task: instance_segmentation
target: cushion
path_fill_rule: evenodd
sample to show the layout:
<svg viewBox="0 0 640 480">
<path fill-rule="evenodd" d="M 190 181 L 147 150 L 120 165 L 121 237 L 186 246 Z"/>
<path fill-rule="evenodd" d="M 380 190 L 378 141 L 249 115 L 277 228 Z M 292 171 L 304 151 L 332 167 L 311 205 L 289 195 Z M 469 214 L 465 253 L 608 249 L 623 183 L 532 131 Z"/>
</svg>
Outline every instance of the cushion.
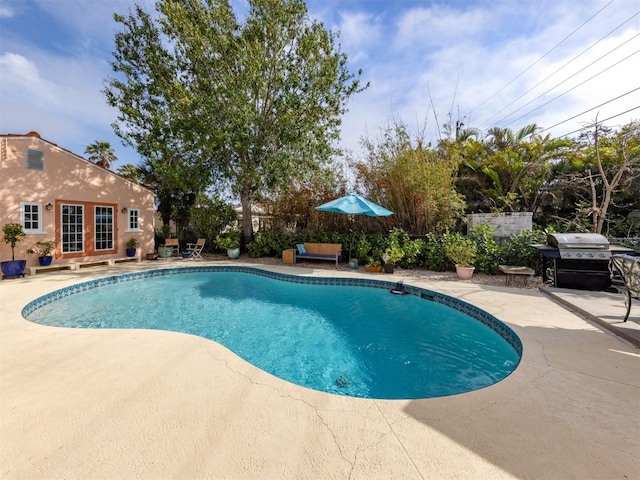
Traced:
<svg viewBox="0 0 640 480">
<path fill-rule="evenodd" d="M 299 254 L 305 254 L 306 252 L 306 250 L 303 244 L 296 244 L 297 249 Z"/>
</svg>

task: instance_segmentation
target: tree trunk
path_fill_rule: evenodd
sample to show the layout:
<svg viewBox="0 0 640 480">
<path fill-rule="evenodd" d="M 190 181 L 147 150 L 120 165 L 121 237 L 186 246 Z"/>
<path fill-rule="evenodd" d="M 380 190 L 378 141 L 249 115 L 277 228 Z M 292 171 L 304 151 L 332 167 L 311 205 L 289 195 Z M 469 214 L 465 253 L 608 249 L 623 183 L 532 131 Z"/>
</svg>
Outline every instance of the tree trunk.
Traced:
<svg viewBox="0 0 640 480">
<path fill-rule="evenodd" d="M 158 206 L 158 211 L 164 225 L 170 225 L 171 217 L 171 207 L 170 203 L 166 202 L 161 202 Z"/>
<path fill-rule="evenodd" d="M 253 235 L 252 216 L 251 205 L 252 207 L 251 197 L 249 193 L 244 190 L 241 194 L 242 216 L 242 221 L 243 243 L 245 246 L 253 240 Z"/>
</svg>

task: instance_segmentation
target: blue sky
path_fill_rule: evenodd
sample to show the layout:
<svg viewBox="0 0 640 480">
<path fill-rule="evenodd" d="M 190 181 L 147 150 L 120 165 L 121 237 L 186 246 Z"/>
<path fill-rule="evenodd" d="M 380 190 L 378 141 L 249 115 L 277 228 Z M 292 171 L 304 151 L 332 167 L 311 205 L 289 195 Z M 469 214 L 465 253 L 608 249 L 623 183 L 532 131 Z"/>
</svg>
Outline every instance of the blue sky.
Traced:
<svg viewBox="0 0 640 480">
<path fill-rule="evenodd" d="M 450 112 L 468 126 L 485 130 L 494 126 L 518 129 L 535 122 L 553 136 L 571 134 L 597 118 L 613 128 L 640 117 L 640 89 L 640 46 L 640 0 L 463 0 L 441 1 L 387 0 L 311 0 L 307 2 L 311 16 L 323 22 L 327 28 L 341 32 L 342 50 L 349 55 L 349 67 L 355 71 L 361 67 L 371 87 L 349 100 L 349 111 L 343 118 L 342 145 L 359 156 L 359 141 L 364 134 L 374 139 L 381 129 L 398 119 L 433 143 L 444 133 L 440 130 Z M 0 0 L 0 133 L 26 133 L 35 129 L 46 139 L 83 156 L 86 146 L 97 140 L 110 141 L 119 159 L 115 166 L 140 162 L 135 150 L 123 146 L 110 127 L 118 114 L 107 106 L 101 93 L 104 79 L 109 75 L 115 25 L 113 12 L 124 13 L 137 2 L 130 0 Z M 231 0 L 236 12 L 246 11 L 246 1 Z M 154 1 L 138 0 L 151 12 Z"/>
</svg>

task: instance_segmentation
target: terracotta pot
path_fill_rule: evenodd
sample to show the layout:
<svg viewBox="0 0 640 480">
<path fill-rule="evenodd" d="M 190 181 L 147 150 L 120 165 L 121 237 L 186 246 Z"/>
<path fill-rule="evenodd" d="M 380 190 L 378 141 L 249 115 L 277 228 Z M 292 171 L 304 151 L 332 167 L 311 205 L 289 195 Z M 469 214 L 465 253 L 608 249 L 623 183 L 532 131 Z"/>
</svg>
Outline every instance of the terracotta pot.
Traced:
<svg viewBox="0 0 640 480">
<path fill-rule="evenodd" d="M 377 273 L 381 272 L 382 268 L 383 267 L 369 266 L 365 266 L 365 270 L 366 272 Z"/>
<path fill-rule="evenodd" d="M 458 278 L 463 280 L 467 280 L 471 278 L 475 269 L 475 267 L 467 266 L 456 265 L 456 272 L 458 276 Z"/>
</svg>

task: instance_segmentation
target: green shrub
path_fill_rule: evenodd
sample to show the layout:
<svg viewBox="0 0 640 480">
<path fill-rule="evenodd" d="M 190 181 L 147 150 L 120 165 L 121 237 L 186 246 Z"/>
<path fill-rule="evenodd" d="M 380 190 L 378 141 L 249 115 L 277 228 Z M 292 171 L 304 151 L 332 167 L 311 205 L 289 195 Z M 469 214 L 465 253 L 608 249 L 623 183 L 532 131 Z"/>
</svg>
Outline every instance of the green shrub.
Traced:
<svg viewBox="0 0 640 480">
<path fill-rule="evenodd" d="M 300 241 L 296 242 L 296 239 L 290 234 L 281 232 L 269 231 L 257 232 L 254 237 L 254 240 L 247 245 L 247 250 L 251 258 L 268 257 L 277 257 L 281 256 L 283 250 L 293 248 L 296 243 L 300 243 Z"/>
<path fill-rule="evenodd" d="M 452 270 L 453 266 L 445 254 L 444 249 L 444 241 L 445 235 L 438 237 L 433 234 L 428 234 L 418 256 L 417 265 L 431 271 L 445 271 Z"/>
<path fill-rule="evenodd" d="M 372 247 L 371 243 L 367 240 L 367 235 L 363 233 L 360 233 L 355 235 L 354 234 L 353 243 L 352 257 L 358 259 L 360 263 L 365 263 L 371 258 L 375 258 L 373 255 Z"/>
<path fill-rule="evenodd" d="M 419 260 L 421 251 L 424 247 L 424 241 L 420 239 L 415 240 L 411 240 L 407 243 L 402 246 L 404 252 L 404 256 L 400 261 L 398 265 L 402 268 L 408 269 L 417 268 Z"/>
<path fill-rule="evenodd" d="M 480 225 L 471 228 L 468 238 L 474 242 L 476 246 L 476 253 L 474 263 L 477 272 L 482 273 L 494 274 L 498 273 L 501 260 L 500 255 L 500 246 L 494 241 L 493 232 L 490 226 L 486 225 Z"/>
<path fill-rule="evenodd" d="M 240 231 L 236 230 L 231 230 L 225 234 L 216 236 L 216 244 L 220 249 L 225 250 L 239 248 L 241 244 L 241 238 Z"/>
<path fill-rule="evenodd" d="M 538 250 L 532 247 L 533 244 L 546 244 L 546 232 L 539 230 L 530 231 L 526 230 L 513 237 L 500 248 L 501 264 L 511 265 L 526 266 L 532 268 L 539 274 L 542 272 L 542 257 Z"/>
</svg>

